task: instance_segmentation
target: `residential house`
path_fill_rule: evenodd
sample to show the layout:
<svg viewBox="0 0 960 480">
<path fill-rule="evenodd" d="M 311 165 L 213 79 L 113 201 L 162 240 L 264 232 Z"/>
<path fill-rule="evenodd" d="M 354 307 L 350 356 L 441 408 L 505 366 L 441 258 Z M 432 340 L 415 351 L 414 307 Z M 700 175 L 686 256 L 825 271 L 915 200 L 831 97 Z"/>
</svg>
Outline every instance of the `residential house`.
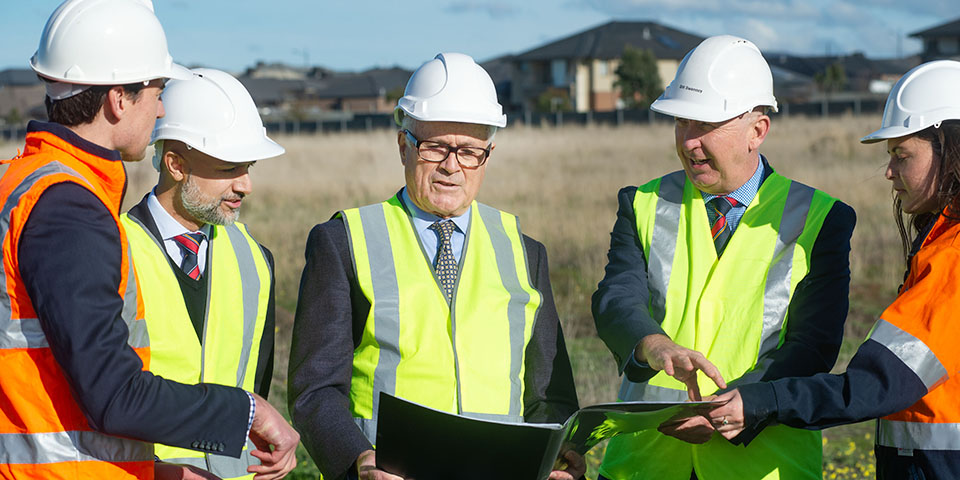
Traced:
<svg viewBox="0 0 960 480">
<path fill-rule="evenodd" d="M 532 110 L 539 106 L 544 110 L 548 102 L 551 109 L 571 109 L 578 112 L 595 111 L 610 111 L 623 106 L 616 85 L 616 70 L 626 46 L 650 50 L 656 59 L 661 82 L 664 87 L 673 79 L 682 57 L 702 41 L 702 37 L 652 22 L 638 21 L 612 21 L 516 55 L 512 60 L 514 66 L 509 104 L 515 109 Z"/>
<path fill-rule="evenodd" d="M 918 59 L 914 57 L 899 59 L 869 59 L 861 51 L 846 55 L 828 56 L 801 56 L 784 53 L 771 52 L 763 54 L 773 73 L 775 94 L 781 103 L 790 102 L 818 101 L 826 97 L 839 99 L 844 98 L 849 99 L 884 98 L 898 78 L 918 63 Z M 828 68 L 837 64 L 845 75 L 841 85 L 830 86 L 824 83 L 823 78 Z"/>
<path fill-rule="evenodd" d="M 923 44 L 921 58 L 921 62 L 926 62 L 941 59 L 949 59 L 960 60 L 960 19 L 956 19 L 925 30 L 910 33 L 910 37 L 922 39 Z"/>
</svg>

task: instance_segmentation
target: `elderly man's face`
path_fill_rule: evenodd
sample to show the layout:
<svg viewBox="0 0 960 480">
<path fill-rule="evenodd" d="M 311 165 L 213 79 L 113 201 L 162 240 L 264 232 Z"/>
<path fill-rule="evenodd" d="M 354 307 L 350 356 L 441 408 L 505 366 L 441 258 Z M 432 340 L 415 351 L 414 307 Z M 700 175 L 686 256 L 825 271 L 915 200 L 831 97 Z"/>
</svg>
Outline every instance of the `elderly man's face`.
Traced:
<svg viewBox="0 0 960 480">
<path fill-rule="evenodd" d="M 758 149 L 769 130 L 770 118 L 759 112 L 750 112 L 723 122 L 710 123 L 680 118 L 675 118 L 675 139 L 678 156 L 687 175 L 698 189 L 710 194 L 729 194 L 745 183 L 756 170 L 759 159 Z"/>
<path fill-rule="evenodd" d="M 398 143 L 402 162 L 404 166 L 407 192 L 411 199 L 420 209 L 443 218 L 458 216 L 466 212 L 477 194 L 484 178 L 486 163 L 476 168 L 465 168 L 461 166 L 452 151 L 442 163 L 428 162 L 421 159 L 415 145 L 401 131 L 398 136 Z M 415 122 L 412 132 L 421 142 L 427 141 L 440 143 L 455 147 L 475 147 L 486 148 L 488 144 L 488 126 L 453 122 Z"/>
</svg>

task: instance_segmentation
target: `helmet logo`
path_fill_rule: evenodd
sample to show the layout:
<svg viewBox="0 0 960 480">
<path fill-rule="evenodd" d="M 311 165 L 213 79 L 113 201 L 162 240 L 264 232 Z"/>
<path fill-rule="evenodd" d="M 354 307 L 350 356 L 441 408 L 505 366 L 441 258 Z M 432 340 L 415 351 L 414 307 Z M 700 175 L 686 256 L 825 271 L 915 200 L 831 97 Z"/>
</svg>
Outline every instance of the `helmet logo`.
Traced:
<svg viewBox="0 0 960 480">
<path fill-rule="evenodd" d="M 702 89 L 695 88 L 684 84 L 680 84 L 679 87 L 682 90 L 686 90 L 694 92 L 699 94 L 704 92 L 703 91 Z"/>
</svg>

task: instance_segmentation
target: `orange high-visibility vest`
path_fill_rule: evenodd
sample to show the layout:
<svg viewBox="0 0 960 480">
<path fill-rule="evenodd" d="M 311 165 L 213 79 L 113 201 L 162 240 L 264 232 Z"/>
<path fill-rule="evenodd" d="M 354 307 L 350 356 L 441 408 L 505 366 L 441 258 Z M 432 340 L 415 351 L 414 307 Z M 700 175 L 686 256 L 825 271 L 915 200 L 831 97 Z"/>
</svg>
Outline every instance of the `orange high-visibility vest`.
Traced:
<svg viewBox="0 0 960 480">
<path fill-rule="evenodd" d="M 955 343 L 960 336 L 960 323 L 956 319 L 956 313 L 960 307 L 960 282 L 956 275 L 960 262 L 960 224 L 941 215 L 932 228 L 919 251 L 911 258 L 909 274 L 897 298 L 883 313 L 871 332 L 869 338 L 885 346 L 916 374 L 926 386 L 928 393 L 914 404 L 906 409 L 879 419 L 876 443 L 882 446 L 898 448 L 901 455 L 912 455 L 912 450 L 929 450 L 960 451 L 960 405 L 957 400 L 960 395 L 960 354 Z"/>
<path fill-rule="evenodd" d="M 65 375 L 55 360 L 27 292 L 19 268 L 18 253 L 21 233 L 41 194 L 52 184 L 67 182 L 78 184 L 95 194 L 111 213 L 119 231 L 121 243 L 121 278 L 117 294 L 124 300 L 123 318 L 130 332 L 128 344 L 135 349 L 147 370 L 149 345 L 141 302 L 126 235 L 118 216 L 126 176 L 121 162 L 97 157 L 46 131 L 28 132 L 23 157 L 14 159 L 0 181 L 0 230 L 5 288 L 0 294 L 0 440 L 0 479 L 153 479 L 154 461 L 152 444 L 107 435 L 93 430 L 72 395 Z"/>
</svg>

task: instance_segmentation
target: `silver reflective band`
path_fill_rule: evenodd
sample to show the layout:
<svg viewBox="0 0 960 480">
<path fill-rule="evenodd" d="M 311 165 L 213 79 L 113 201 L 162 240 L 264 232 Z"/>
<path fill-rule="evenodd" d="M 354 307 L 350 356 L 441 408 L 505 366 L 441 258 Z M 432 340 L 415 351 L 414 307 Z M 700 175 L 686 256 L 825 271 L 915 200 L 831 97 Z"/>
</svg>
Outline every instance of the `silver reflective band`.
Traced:
<svg viewBox="0 0 960 480">
<path fill-rule="evenodd" d="M 44 332 L 42 330 L 38 319 L 32 318 L 12 319 L 8 313 L 5 317 L 0 317 L 0 349 L 46 348 L 48 345 Z"/>
<path fill-rule="evenodd" d="M 649 261 L 647 271 L 652 315 L 654 320 L 662 322 L 665 317 L 665 308 L 667 289 L 674 259 L 680 220 L 681 206 L 683 199 L 683 192 L 686 176 L 683 171 L 676 171 L 662 178 L 659 188 L 653 230 L 649 244 L 651 250 L 648 254 Z"/>
<path fill-rule="evenodd" d="M 376 342 L 380 347 L 378 361 L 374 374 L 372 394 L 372 413 L 374 418 L 365 420 L 361 427 L 371 444 L 376 442 L 376 417 L 379 407 L 380 391 L 394 395 L 396 387 L 396 372 L 401 359 L 399 348 L 400 336 L 399 326 L 400 322 L 399 308 L 400 294 L 388 229 L 382 204 L 374 204 L 358 209 L 368 252 L 372 287 L 374 292 L 373 313 Z M 351 229 L 347 228 L 348 236 Z"/>
<path fill-rule="evenodd" d="M 511 294 L 507 309 L 511 358 L 509 378 L 511 387 L 508 418 L 521 418 L 522 400 L 522 380 L 520 376 L 524 352 L 524 335 L 526 306 L 530 300 L 530 294 L 522 288 L 517 274 L 512 245 L 503 227 L 501 212 L 483 204 L 478 204 L 478 212 L 488 233 L 495 252 L 497 266 L 503 287 Z M 522 233 L 517 219 L 517 230 L 522 242 Z"/>
<path fill-rule="evenodd" d="M 927 450 L 960 450 L 960 424 L 954 423 L 924 423 L 893 421 L 879 418 L 877 444 L 888 447 Z"/>
<path fill-rule="evenodd" d="M 84 461 L 133 462 L 152 461 L 154 457 L 152 444 L 115 437 L 92 431 L 64 431 L 48 433 L 16 434 L 10 433 L 0 434 L 0 464 L 42 464 Z M 95 456 L 90 453 L 97 452 Z"/>
<path fill-rule="evenodd" d="M 226 231 L 236 257 L 241 279 L 243 319 L 243 337 L 236 378 L 236 386 L 243 389 L 243 386 L 256 330 L 260 288 L 260 278 L 250 245 L 245 237 L 235 223 L 222 227 Z"/>
<path fill-rule="evenodd" d="M 945 368 L 933 352 L 923 342 L 907 332 L 881 318 L 877 320 L 868 337 L 886 347 L 916 374 L 922 381 L 929 391 L 947 379 L 948 373 Z"/>
<path fill-rule="evenodd" d="M 476 413 L 475 412 L 462 412 L 461 416 L 469 418 L 509 423 L 524 423 L 522 415 L 504 414 Z"/>
<path fill-rule="evenodd" d="M 768 270 L 764 293 L 764 310 L 760 349 L 758 353 L 758 359 L 777 348 L 780 342 L 780 335 L 789 305 L 791 294 L 790 290 L 791 284 L 793 260 L 796 243 L 803 231 L 815 191 L 814 189 L 798 182 L 791 181 L 779 227 L 776 243 L 770 269 Z M 765 370 L 770 364 L 757 365 Z"/>
<path fill-rule="evenodd" d="M 658 401 L 681 402 L 688 400 L 688 394 L 685 390 L 681 390 L 651 385 L 644 383 L 634 383 L 624 378 L 618 396 L 618 400 L 623 401 Z"/>
<path fill-rule="evenodd" d="M 370 419 L 361 418 L 357 417 L 353 417 L 354 422 L 360 429 L 371 444 L 372 445 L 376 445 L 377 422 L 376 418 Z M 374 409 L 373 415 L 376 417 L 377 411 Z"/>
</svg>

